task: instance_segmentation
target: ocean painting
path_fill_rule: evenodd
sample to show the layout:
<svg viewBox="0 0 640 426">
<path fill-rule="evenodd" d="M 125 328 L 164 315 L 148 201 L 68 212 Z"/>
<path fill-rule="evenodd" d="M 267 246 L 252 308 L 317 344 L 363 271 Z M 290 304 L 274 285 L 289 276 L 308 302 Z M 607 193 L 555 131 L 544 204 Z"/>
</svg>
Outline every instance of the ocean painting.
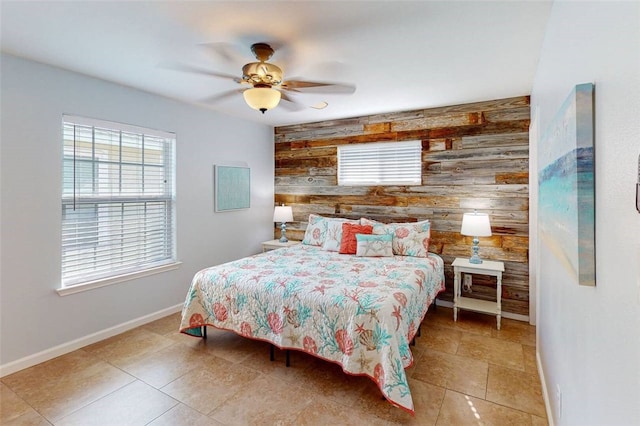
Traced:
<svg viewBox="0 0 640 426">
<path fill-rule="evenodd" d="M 594 85 L 589 83 L 577 85 L 563 104 L 541 139 L 538 151 L 539 176 L 538 213 L 540 235 L 543 245 L 541 249 L 549 250 L 565 267 L 580 285 L 595 286 L 595 203 L 594 158 L 594 114 L 593 101 Z"/>
</svg>

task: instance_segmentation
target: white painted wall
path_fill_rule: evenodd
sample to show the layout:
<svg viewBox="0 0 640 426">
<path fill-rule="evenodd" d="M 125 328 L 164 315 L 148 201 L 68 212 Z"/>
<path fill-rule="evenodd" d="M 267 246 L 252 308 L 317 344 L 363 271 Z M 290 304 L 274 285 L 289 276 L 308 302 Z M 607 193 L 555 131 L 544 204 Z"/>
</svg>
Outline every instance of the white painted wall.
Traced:
<svg viewBox="0 0 640 426">
<path fill-rule="evenodd" d="M 201 108 L 184 104 L 125 87 L 6 55 L 1 56 L 1 182 L 0 366 L 169 307 L 182 303 L 193 275 L 198 269 L 259 252 L 260 242 L 272 238 L 274 164 L 273 131 L 271 127 L 232 118 Z M 177 270 L 63 297 L 54 290 L 60 286 L 61 180 L 61 118 L 63 113 L 73 114 L 177 132 L 177 250 L 182 266 Z M 213 212 L 213 164 L 244 160 L 251 169 L 251 208 L 243 211 L 218 213 Z"/>
<path fill-rule="evenodd" d="M 553 5 L 532 93 L 532 111 L 537 111 L 541 134 L 575 84 L 595 82 L 596 208 L 596 287 L 581 287 L 564 273 L 564 269 L 555 263 L 541 244 L 538 262 L 538 350 L 554 423 L 558 425 L 637 425 L 640 418 L 640 268 L 640 217 L 635 208 L 635 188 L 640 141 L 640 2 L 558 2 Z M 556 396 L 557 385 L 562 393 L 561 411 Z"/>
</svg>

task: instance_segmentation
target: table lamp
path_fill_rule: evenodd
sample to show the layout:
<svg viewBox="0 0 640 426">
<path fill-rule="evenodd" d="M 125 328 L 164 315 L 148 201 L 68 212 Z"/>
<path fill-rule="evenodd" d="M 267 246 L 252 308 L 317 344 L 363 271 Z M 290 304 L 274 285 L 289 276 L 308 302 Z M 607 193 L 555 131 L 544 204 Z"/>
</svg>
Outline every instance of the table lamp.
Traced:
<svg viewBox="0 0 640 426">
<path fill-rule="evenodd" d="M 283 205 L 275 207 L 273 218 L 273 222 L 280 222 L 281 236 L 279 241 L 283 243 L 289 242 L 286 236 L 286 222 L 293 222 L 292 206 L 287 206 Z"/>
<path fill-rule="evenodd" d="M 488 214 L 475 212 L 471 213 L 464 213 L 462 221 L 461 234 L 467 236 L 473 236 L 473 254 L 468 263 L 476 264 L 480 264 L 484 261 L 478 256 L 479 246 L 479 241 L 478 237 L 482 237 L 491 236 L 491 228 Z"/>
</svg>

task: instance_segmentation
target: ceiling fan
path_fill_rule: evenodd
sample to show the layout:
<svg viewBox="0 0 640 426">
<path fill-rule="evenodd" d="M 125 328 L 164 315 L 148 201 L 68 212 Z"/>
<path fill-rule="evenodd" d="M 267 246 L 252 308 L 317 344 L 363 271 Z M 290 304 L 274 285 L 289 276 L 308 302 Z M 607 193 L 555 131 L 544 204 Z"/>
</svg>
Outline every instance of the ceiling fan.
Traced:
<svg viewBox="0 0 640 426">
<path fill-rule="evenodd" d="M 252 62 L 245 64 L 242 68 L 242 78 L 227 74 L 191 66 L 174 64 L 164 66 L 177 70 L 207 75 L 220 78 L 229 79 L 244 86 L 240 89 L 236 89 L 207 98 L 207 101 L 217 101 L 241 92 L 248 106 L 263 113 L 276 107 L 282 100 L 294 106 L 299 105 L 289 94 L 294 93 L 314 92 L 350 94 L 355 91 L 355 86 L 350 84 L 330 82 L 317 82 L 294 79 L 290 80 L 284 80 L 282 69 L 274 64 L 267 62 L 274 53 L 274 49 L 267 43 L 255 43 L 251 46 L 251 50 L 258 62 Z M 313 107 L 319 109 L 326 107 L 327 103 L 323 102 Z"/>
</svg>

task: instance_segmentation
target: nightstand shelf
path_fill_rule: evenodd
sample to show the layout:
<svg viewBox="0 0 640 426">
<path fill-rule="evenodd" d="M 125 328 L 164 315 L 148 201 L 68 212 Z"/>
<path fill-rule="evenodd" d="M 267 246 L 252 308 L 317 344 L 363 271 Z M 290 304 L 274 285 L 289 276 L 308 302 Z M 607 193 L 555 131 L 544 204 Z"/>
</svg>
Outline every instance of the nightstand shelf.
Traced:
<svg viewBox="0 0 640 426">
<path fill-rule="evenodd" d="M 284 243 L 280 242 L 277 238 L 273 240 L 267 241 L 262 243 L 262 248 L 264 253 L 265 252 L 281 248 L 293 246 L 301 243 L 301 241 L 291 240 L 288 241 Z"/>
<path fill-rule="evenodd" d="M 456 258 L 452 264 L 454 271 L 454 321 L 457 321 L 458 309 L 464 309 L 487 314 L 496 315 L 497 321 L 497 329 L 500 330 L 501 320 L 501 298 L 502 274 L 504 271 L 504 262 L 484 260 L 481 264 L 471 264 L 468 259 L 462 258 Z M 495 276 L 497 281 L 496 294 L 496 302 L 469 298 L 461 295 L 461 273 L 475 274 L 480 275 Z"/>
</svg>

